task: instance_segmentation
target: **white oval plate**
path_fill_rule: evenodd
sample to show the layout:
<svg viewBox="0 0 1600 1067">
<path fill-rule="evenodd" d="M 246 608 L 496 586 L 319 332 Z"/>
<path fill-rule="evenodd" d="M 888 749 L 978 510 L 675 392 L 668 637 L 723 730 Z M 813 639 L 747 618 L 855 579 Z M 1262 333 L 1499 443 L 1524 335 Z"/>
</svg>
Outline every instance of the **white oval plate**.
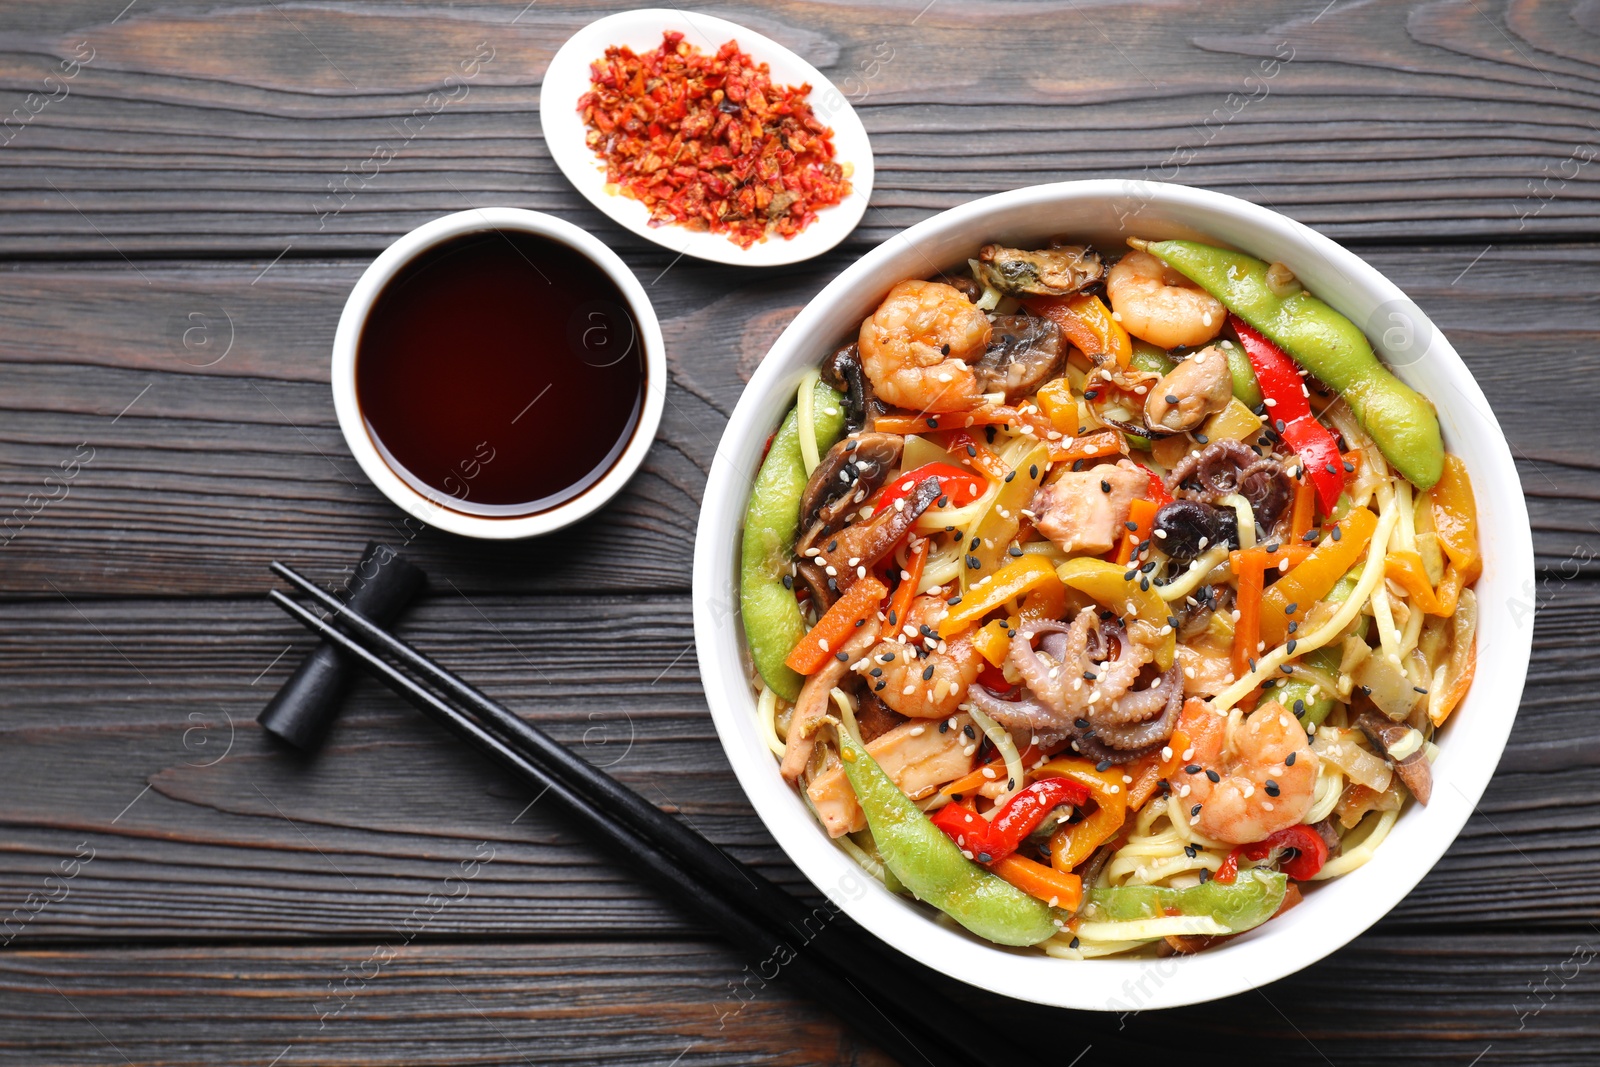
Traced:
<svg viewBox="0 0 1600 1067">
<path fill-rule="evenodd" d="M 847 98 L 817 69 L 777 42 L 735 23 L 706 14 L 670 9 L 644 9 L 614 14 L 591 23 L 567 40 L 550 62 L 541 88 L 540 121 L 548 148 L 563 173 L 588 200 L 624 228 L 682 255 L 733 265 L 772 266 L 804 261 L 831 249 L 855 228 L 865 211 L 874 181 L 873 155 L 865 129 Z M 755 62 L 768 64 L 774 84 L 811 84 L 810 103 L 817 117 L 832 129 L 838 162 L 850 165 L 851 194 L 839 204 L 819 211 L 817 220 L 789 240 L 773 237 L 743 250 L 722 234 L 692 231 L 680 226 L 650 226 L 648 210 L 638 201 L 606 191 L 605 164 L 585 143 L 585 128 L 577 110 L 579 98 L 591 87 L 590 66 L 612 46 L 628 46 L 641 53 L 658 47 L 665 31 L 680 31 L 689 43 L 708 53 L 732 38 Z"/>
</svg>

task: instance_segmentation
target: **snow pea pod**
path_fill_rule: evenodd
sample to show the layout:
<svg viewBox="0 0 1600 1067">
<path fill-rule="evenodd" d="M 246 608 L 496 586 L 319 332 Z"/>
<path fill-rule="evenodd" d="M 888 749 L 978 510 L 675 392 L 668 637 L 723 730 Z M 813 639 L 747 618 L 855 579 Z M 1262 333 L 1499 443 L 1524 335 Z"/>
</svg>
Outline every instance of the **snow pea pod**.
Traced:
<svg viewBox="0 0 1600 1067">
<path fill-rule="evenodd" d="M 1200 286 L 1250 325 L 1270 339 L 1320 380 L 1339 392 L 1392 465 L 1419 488 L 1428 489 L 1441 477 L 1444 452 L 1437 414 L 1428 401 L 1397 378 L 1378 359 L 1360 328 L 1327 304 L 1302 289 L 1280 295 L 1268 282 L 1268 264 L 1248 255 L 1190 241 L 1174 240 L 1137 244 Z"/>
<path fill-rule="evenodd" d="M 798 408 L 792 408 L 780 426 L 757 475 L 747 507 L 741 552 L 740 591 L 741 611 L 747 642 L 754 664 L 769 688 L 786 700 L 797 700 L 804 679 L 783 662 L 808 629 L 792 589 L 783 584 L 798 535 L 800 503 L 807 481 L 800 440 Z M 812 407 L 814 432 L 818 451 L 825 453 L 841 436 L 845 425 L 844 396 L 821 382 L 815 383 Z"/>
<path fill-rule="evenodd" d="M 900 790 L 861 744 L 844 729 L 836 730 L 844 770 L 869 825 L 880 860 L 916 897 L 946 913 L 975 934 L 999 945 L 1026 946 L 1048 939 L 1058 931 L 1052 909 L 1042 901 L 1017 888 L 967 858 L 953 840 L 941 830 Z"/>
<path fill-rule="evenodd" d="M 1088 921 L 1128 922 L 1174 914 L 1195 917 L 1210 917 L 1233 933 L 1249 930 L 1271 918 L 1282 904 L 1288 881 L 1283 873 L 1254 870 L 1239 873 L 1233 884 L 1226 884 L 1213 880 L 1183 889 L 1143 885 L 1101 887 L 1090 890 L 1080 917 Z"/>
</svg>

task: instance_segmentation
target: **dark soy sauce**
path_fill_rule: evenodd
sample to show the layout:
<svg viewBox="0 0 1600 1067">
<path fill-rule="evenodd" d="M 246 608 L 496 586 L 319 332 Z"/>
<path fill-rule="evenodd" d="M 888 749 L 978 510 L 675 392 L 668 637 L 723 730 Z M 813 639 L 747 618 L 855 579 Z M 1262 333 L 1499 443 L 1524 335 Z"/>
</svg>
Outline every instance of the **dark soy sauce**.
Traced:
<svg viewBox="0 0 1600 1067">
<path fill-rule="evenodd" d="M 356 395 L 368 432 L 387 464 L 412 488 L 437 503 L 463 513 L 508 518 L 538 513 L 578 496 L 606 474 L 627 446 L 638 424 L 646 392 L 642 340 L 622 293 L 603 271 L 578 251 L 551 239 L 523 232 L 498 230 L 461 236 L 431 248 L 406 265 L 380 292 L 360 336 L 356 361 Z"/>
</svg>

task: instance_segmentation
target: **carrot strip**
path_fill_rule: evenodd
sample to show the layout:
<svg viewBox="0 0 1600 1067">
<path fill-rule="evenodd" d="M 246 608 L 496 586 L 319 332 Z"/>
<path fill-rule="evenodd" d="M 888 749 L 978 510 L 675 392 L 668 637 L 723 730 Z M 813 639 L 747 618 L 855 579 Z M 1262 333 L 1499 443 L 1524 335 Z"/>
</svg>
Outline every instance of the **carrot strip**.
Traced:
<svg viewBox="0 0 1600 1067">
<path fill-rule="evenodd" d="M 1080 459 L 1101 458 L 1122 453 L 1124 446 L 1123 438 L 1120 432 L 1113 430 L 1101 430 L 1072 439 L 1049 442 L 1050 459 L 1053 463 L 1070 462 Z"/>
<path fill-rule="evenodd" d="M 1235 624 L 1235 631 L 1232 649 L 1232 667 L 1235 678 L 1242 678 L 1250 672 L 1250 663 L 1257 656 L 1257 646 L 1260 640 L 1261 603 L 1264 589 L 1264 572 L 1268 555 L 1261 549 L 1229 554 L 1240 558 L 1233 565 L 1238 582 L 1236 601 L 1239 617 Z"/>
<path fill-rule="evenodd" d="M 1293 542 L 1300 542 L 1313 525 L 1315 516 L 1315 488 L 1309 479 L 1303 479 L 1295 485 L 1291 516 L 1291 538 Z"/>
<path fill-rule="evenodd" d="M 1145 499 L 1136 499 L 1131 502 L 1128 523 L 1133 527 L 1124 534 L 1116 555 L 1115 562 L 1119 565 L 1127 564 L 1140 543 L 1150 538 L 1154 520 L 1159 508 L 1155 502 Z"/>
<path fill-rule="evenodd" d="M 888 617 L 888 622 L 891 627 L 899 627 L 903 625 L 921 580 L 930 549 L 930 539 L 925 537 L 918 540 L 910 552 L 908 578 L 904 578 L 896 589 L 890 601 Z"/>
<path fill-rule="evenodd" d="M 954 418 L 955 416 L 944 416 L 933 414 L 914 414 L 906 412 L 880 414 L 874 421 L 873 429 L 880 432 L 899 434 L 919 434 L 940 429 L 940 418 Z"/>
<path fill-rule="evenodd" d="M 874 613 L 888 594 L 888 588 L 875 578 L 869 576 L 856 581 L 828 610 L 794 648 L 785 661 L 786 665 L 804 676 L 815 673 L 853 634 L 859 622 Z"/>
<path fill-rule="evenodd" d="M 966 462 L 992 479 L 1002 479 L 1011 472 L 1011 468 L 987 444 L 965 430 L 956 430 L 944 435 L 946 450 L 959 461 Z"/>
<path fill-rule="evenodd" d="M 1061 872 L 1014 853 L 989 865 L 990 870 L 1015 887 L 1055 907 L 1075 912 L 1082 902 L 1082 882 L 1079 875 Z"/>
</svg>

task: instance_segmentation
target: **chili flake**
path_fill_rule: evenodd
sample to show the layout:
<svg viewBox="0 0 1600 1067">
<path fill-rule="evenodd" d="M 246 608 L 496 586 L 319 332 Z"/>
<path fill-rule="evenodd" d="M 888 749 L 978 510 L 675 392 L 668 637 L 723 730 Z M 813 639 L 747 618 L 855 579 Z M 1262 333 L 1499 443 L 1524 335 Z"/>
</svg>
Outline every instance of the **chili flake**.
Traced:
<svg viewBox="0 0 1600 1067">
<path fill-rule="evenodd" d="M 844 167 L 836 161 L 831 129 L 819 122 L 807 101 L 811 86 L 773 86 L 767 63 L 757 64 L 730 39 L 711 56 L 685 43 L 681 33 L 668 31 L 659 48 L 639 55 L 627 46 L 612 46 L 591 67 L 591 90 L 580 98 L 578 108 L 588 129 L 586 142 L 606 163 L 608 182 L 649 209 L 653 226 L 675 223 L 724 235 L 745 249 L 772 234 L 788 239 L 816 220 L 818 209 L 836 205 L 852 191 Z"/>
</svg>

